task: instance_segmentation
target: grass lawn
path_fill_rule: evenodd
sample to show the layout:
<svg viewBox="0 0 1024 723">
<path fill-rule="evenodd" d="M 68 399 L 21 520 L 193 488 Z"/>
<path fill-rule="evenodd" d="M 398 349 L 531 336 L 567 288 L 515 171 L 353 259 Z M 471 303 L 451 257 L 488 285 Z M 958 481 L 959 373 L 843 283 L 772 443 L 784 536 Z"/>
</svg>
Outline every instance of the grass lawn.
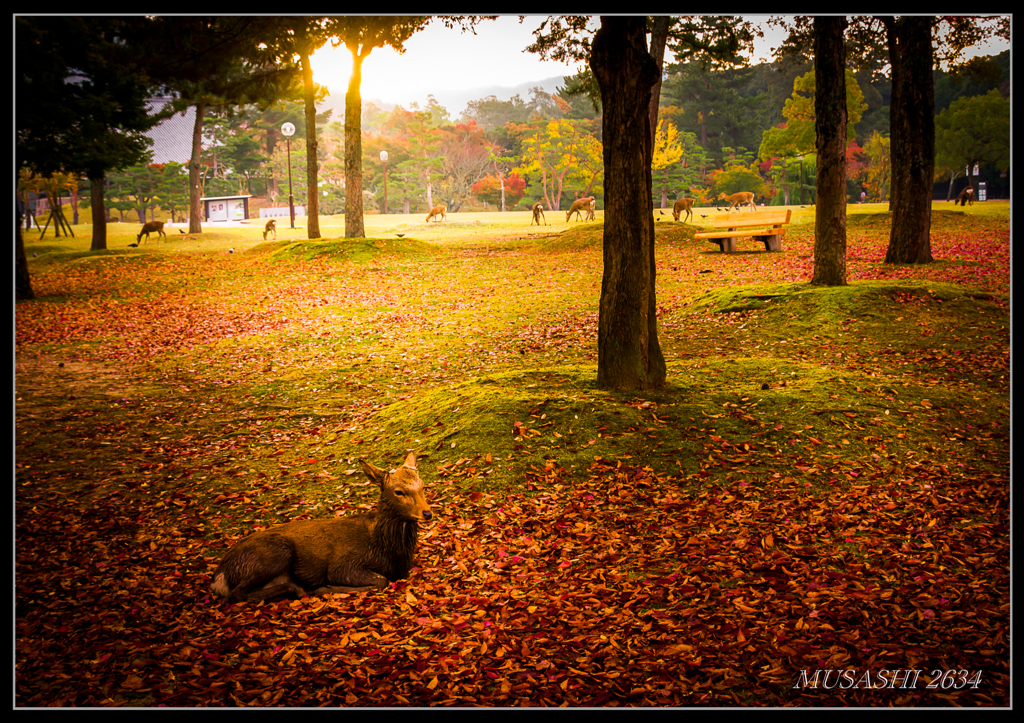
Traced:
<svg viewBox="0 0 1024 723">
<path fill-rule="evenodd" d="M 749 240 L 728 256 L 693 234 L 720 212 L 696 207 L 693 225 L 656 212 L 659 338 L 668 366 L 668 385 L 645 394 L 611 392 L 595 387 L 603 221 L 566 223 L 556 211 L 538 228 L 528 212 L 452 214 L 441 224 L 416 216 L 366 216 L 367 239 L 344 239 L 344 217 L 320 218 L 323 239 L 306 240 L 302 217 L 265 243 L 260 221 L 190 235 L 184 226 L 132 249 L 138 225 L 109 225 L 107 252 L 90 252 L 90 227 L 74 226 L 75 238 L 24 236 L 36 300 L 15 307 L 16 705 L 21 706 L 560 706 L 930 705 L 1009 706 L 1010 203 L 990 201 L 960 209 L 936 202 L 932 222 L 932 265 L 885 266 L 890 217 L 883 203 L 848 207 L 848 286 L 813 288 L 813 208 L 796 208 L 779 254 Z M 421 532 L 417 569 L 386 591 L 228 606 L 207 594 L 211 572 L 228 546 L 257 529 L 291 519 L 340 515 L 372 507 L 377 497 L 357 459 L 392 466 L 415 449 L 435 517 Z M 881 685 L 892 670 L 912 671 L 914 685 Z M 859 684 L 834 685 L 842 670 Z"/>
</svg>

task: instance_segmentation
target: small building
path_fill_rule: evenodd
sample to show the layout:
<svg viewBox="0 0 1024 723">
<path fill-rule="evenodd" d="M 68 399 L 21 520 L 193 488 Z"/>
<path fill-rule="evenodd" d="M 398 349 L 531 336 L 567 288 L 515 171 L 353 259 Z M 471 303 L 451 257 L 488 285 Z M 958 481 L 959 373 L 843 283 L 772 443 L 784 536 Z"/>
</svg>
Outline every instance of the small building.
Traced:
<svg viewBox="0 0 1024 723">
<path fill-rule="evenodd" d="M 216 197 L 201 198 L 204 220 L 208 222 L 229 221 L 241 221 L 249 218 L 248 207 L 248 199 L 252 197 L 251 195 Z"/>
</svg>

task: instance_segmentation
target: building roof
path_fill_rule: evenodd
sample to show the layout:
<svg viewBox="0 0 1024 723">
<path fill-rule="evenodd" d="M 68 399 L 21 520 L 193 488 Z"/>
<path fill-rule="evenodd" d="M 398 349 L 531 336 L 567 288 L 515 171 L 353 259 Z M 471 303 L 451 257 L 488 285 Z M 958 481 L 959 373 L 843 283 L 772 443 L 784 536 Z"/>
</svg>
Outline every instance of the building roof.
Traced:
<svg viewBox="0 0 1024 723">
<path fill-rule="evenodd" d="M 153 157 L 152 163 L 159 164 L 170 162 L 175 162 L 187 164 L 191 157 L 192 134 L 194 129 L 195 117 L 195 106 L 190 106 L 183 114 L 179 112 L 161 122 L 149 131 L 145 135 L 153 139 L 152 153 Z M 168 97 L 156 97 L 149 100 L 149 110 L 151 114 L 157 112 L 173 99 Z"/>
</svg>

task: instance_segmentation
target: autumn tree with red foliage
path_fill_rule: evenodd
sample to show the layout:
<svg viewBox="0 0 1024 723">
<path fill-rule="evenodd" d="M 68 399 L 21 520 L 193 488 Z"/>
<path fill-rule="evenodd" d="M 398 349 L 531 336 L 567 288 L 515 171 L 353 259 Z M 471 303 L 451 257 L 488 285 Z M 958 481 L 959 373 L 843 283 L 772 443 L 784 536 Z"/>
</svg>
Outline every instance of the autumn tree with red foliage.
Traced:
<svg viewBox="0 0 1024 723">
<path fill-rule="evenodd" d="M 502 200 L 502 181 L 494 175 L 489 174 L 471 186 L 471 190 L 481 201 L 500 207 Z M 513 207 L 525 196 L 526 180 L 514 172 L 504 177 L 504 193 L 506 207 Z"/>
</svg>

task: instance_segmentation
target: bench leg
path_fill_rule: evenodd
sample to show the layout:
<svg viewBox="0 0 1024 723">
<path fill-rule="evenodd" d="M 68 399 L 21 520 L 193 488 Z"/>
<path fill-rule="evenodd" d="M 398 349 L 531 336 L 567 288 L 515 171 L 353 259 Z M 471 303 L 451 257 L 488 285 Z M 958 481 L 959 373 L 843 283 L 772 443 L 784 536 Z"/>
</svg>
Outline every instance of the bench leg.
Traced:
<svg viewBox="0 0 1024 723">
<path fill-rule="evenodd" d="M 719 242 L 721 249 L 723 253 L 732 253 L 736 251 L 736 247 L 737 237 L 727 237 L 729 238 L 720 239 Z"/>
<path fill-rule="evenodd" d="M 782 235 L 775 235 L 761 236 L 757 238 L 764 243 L 766 251 L 773 252 L 782 252 L 781 245 Z"/>
</svg>

